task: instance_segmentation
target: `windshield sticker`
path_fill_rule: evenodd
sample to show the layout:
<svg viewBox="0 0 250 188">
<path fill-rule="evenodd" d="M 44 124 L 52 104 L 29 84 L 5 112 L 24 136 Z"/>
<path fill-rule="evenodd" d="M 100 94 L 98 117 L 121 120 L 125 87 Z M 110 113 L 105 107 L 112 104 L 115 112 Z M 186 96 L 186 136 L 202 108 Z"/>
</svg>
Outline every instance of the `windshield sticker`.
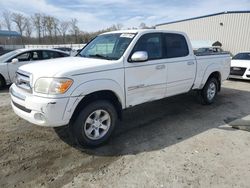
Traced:
<svg viewBox="0 0 250 188">
<path fill-rule="evenodd" d="M 124 33 L 120 35 L 120 37 L 127 38 L 132 38 L 136 35 L 134 34 L 128 33 Z"/>
</svg>

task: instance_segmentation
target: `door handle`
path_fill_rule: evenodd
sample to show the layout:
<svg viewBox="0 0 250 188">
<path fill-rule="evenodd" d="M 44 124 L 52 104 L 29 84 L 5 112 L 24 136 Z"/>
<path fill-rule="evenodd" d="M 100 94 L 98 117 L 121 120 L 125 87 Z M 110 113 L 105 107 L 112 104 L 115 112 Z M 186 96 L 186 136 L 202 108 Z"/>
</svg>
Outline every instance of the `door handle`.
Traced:
<svg viewBox="0 0 250 188">
<path fill-rule="evenodd" d="M 165 65 L 158 65 L 155 67 L 156 69 L 157 70 L 165 69 Z"/>
<path fill-rule="evenodd" d="M 189 61 L 188 63 L 187 61 L 187 65 L 193 65 L 195 63 L 193 61 Z"/>
</svg>

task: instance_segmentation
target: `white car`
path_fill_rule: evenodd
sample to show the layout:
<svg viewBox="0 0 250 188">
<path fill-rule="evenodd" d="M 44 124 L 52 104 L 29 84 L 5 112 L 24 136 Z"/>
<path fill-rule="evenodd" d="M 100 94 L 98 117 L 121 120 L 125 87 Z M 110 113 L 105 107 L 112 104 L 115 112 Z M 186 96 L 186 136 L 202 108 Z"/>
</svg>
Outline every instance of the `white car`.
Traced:
<svg viewBox="0 0 250 188">
<path fill-rule="evenodd" d="M 235 55 L 232 59 L 231 63 L 230 78 L 243 79 L 250 80 L 250 52 L 243 52 Z"/>
<path fill-rule="evenodd" d="M 187 93 L 191 90 L 198 90 L 204 104 L 210 104 L 214 102 L 217 94 L 221 88 L 221 82 L 228 78 L 230 70 L 230 63 L 231 59 L 229 54 L 224 52 L 218 53 L 212 53 L 212 55 L 194 55 L 190 41 L 185 33 L 179 32 L 149 29 L 150 30 L 136 30 L 118 31 L 101 34 L 85 46 L 79 53 L 77 57 L 69 57 L 61 59 L 56 59 L 45 62 L 31 64 L 22 66 L 18 69 L 16 79 L 10 90 L 12 107 L 15 113 L 24 119 L 37 125 L 55 127 L 69 124 L 73 136 L 79 145 L 98 146 L 108 139 L 122 115 L 122 110 L 144 103 L 183 93 Z"/>
<path fill-rule="evenodd" d="M 13 83 L 17 69 L 21 66 L 36 61 L 44 60 L 53 58 L 66 57 L 70 55 L 68 53 L 59 50 L 49 49 L 18 49 L 5 54 L 1 56 L 0 57 L 0 89 L 7 85 L 11 83 Z"/>
</svg>

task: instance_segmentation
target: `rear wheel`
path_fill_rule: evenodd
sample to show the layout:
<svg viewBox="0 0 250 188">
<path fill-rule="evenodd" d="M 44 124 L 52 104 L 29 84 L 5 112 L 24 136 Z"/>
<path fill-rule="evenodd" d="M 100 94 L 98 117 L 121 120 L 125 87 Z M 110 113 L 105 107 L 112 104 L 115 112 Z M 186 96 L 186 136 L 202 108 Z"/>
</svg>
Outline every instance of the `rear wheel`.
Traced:
<svg viewBox="0 0 250 188">
<path fill-rule="evenodd" d="M 72 123 L 71 128 L 73 136 L 75 139 L 78 145 L 83 146 L 92 146 L 92 147 L 101 145 L 102 144 L 108 140 L 110 136 L 114 129 L 117 119 L 117 113 L 113 105 L 108 101 L 101 100 L 99 101 L 93 102 L 89 104 L 85 107 L 82 110 L 78 115 L 75 121 Z"/>
<path fill-rule="evenodd" d="M 203 105 L 204 104 L 212 104 L 214 101 L 217 95 L 219 86 L 218 80 L 215 78 L 210 78 L 205 85 L 201 91 L 201 96 Z"/>
</svg>

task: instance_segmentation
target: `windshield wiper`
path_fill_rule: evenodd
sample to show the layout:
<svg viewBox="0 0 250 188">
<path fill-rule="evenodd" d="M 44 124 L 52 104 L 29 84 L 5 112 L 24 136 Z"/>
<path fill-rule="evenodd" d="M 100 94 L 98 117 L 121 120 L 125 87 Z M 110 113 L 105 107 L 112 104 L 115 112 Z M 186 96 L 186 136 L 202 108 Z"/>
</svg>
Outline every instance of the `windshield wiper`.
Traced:
<svg viewBox="0 0 250 188">
<path fill-rule="evenodd" d="M 113 58 L 101 55 L 102 54 L 93 54 L 88 56 L 89 57 L 94 57 L 108 60 L 112 60 Z"/>
<path fill-rule="evenodd" d="M 99 58 L 106 59 L 106 56 L 104 56 L 100 54 L 92 54 L 88 56 L 91 57 L 95 57 Z"/>
</svg>

